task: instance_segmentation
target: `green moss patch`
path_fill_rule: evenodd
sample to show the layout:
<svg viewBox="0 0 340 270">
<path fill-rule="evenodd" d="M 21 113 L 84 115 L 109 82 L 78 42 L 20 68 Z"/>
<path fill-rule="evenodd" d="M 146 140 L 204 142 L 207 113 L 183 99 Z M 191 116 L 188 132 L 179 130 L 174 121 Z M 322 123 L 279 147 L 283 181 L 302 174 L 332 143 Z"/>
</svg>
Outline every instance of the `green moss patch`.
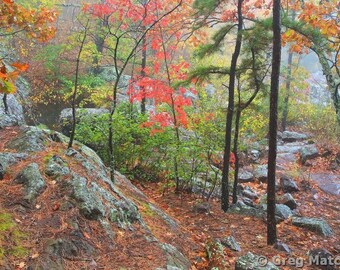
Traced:
<svg viewBox="0 0 340 270">
<path fill-rule="evenodd" d="M 5 256 L 23 257 L 27 255 L 29 251 L 21 243 L 27 239 L 27 235 L 20 230 L 17 225 L 13 220 L 12 216 L 8 213 L 0 212 L 0 261 Z"/>
</svg>

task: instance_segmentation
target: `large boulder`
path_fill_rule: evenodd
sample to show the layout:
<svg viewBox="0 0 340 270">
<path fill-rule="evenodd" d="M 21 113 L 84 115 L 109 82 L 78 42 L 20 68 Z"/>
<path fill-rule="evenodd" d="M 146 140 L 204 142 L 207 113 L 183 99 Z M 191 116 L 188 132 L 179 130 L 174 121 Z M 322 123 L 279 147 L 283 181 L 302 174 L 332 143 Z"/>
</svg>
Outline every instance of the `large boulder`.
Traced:
<svg viewBox="0 0 340 270">
<path fill-rule="evenodd" d="M 321 235 L 325 236 L 329 236 L 333 235 L 333 232 L 331 228 L 325 220 L 321 218 L 316 218 L 298 217 L 293 217 L 292 219 L 292 223 L 294 226 L 306 228 L 310 230 L 318 233 Z"/>
<path fill-rule="evenodd" d="M 0 136 L 7 132 L 14 135 L 0 145 L 0 162 L 3 173 L 9 175 L 13 172 L 20 172 L 10 177 L 5 177 L 0 183 L 0 194 L 4 207 L 17 206 L 10 211 L 18 211 L 18 226 L 28 227 L 40 237 L 30 243 L 32 248 L 39 255 L 39 259 L 27 262 L 28 269 L 40 269 L 44 270 L 57 269 L 69 269 L 64 264 L 65 258 L 71 258 L 73 262 L 79 262 L 71 267 L 80 270 L 79 261 L 85 256 L 92 259 L 84 267 L 89 269 L 100 268 L 107 269 L 130 268 L 129 261 L 125 254 L 120 253 L 122 248 L 127 249 L 133 254 L 143 254 L 133 258 L 135 269 L 190 269 L 190 263 L 181 251 L 180 240 L 173 241 L 174 237 L 180 239 L 183 235 L 176 222 L 164 212 L 151 203 L 143 193 L 131 184 L 129 180 L 117 172 L 115 174 L 115 185 L 111 180 L 108 174 L 108 170 L 93 150 L 75 141 L 73 149 L 67 149 L 67 142 L 68 138 L 57 132 L 24 126 L 0 130 Z M 162 241 L 157 239 L 154 227 L 156 220 L 160 222 L 163 230 L 167 231 L 171 237 L 166 235 L 162 236 Z M 116 259 L 103 262 L 99 259 L 103 254 L 103 249 Z M 148 256 L 154 256 L 153 260 L 149 260 Z M 171 241 L 170 246 L 164 239 Z M 17 150 L 21 153 L 12 153 Z"/>
<path fill-rule="evenodd" d="M 24 109 L 21 103 L 27 102 L 27 96 L 30 91 L 30 87 L 26 80 L 20 77 L 16 81 L 16 88 L 17 90 L 15 94 L 11 94 L 7 95 L 8 113 L 5 113 L 5 109 L 3 101 L 3 94 L 0 94 L 0 129 L 5 127 L 12 126 L 16 126 L 25 124 Z M 10 70 L 10 67 L 7 68 Z"/>
<path fill-rule="evenodd" d="M 335 259 L 334 255 L 329 252 L 328 250 L 322 248 L 319 248 L 311 250 L 308 253 L 309 260 L 311 264 L 316 266 L 321 269 L 329 270 L 333 270 L 338 269 L 339 263 Z"/>
</svg>

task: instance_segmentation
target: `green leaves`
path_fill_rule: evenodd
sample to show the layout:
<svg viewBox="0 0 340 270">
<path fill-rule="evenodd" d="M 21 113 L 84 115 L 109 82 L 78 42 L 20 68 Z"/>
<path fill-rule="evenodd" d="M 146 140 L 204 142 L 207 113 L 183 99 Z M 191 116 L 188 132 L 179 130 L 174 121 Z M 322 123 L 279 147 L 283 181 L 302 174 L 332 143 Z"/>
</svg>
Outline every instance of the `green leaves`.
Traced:
<svg viewBox="0 0 340 270">
<path fill-rule="evenodd" d="M 193 5 L 194 8 L 198 10 L 201 14 L 205 14 L 206 15 L 211 13 L 217 8 L 220 3 L 220 1 L 218 0 L 196 0 Z"/>
</svg>

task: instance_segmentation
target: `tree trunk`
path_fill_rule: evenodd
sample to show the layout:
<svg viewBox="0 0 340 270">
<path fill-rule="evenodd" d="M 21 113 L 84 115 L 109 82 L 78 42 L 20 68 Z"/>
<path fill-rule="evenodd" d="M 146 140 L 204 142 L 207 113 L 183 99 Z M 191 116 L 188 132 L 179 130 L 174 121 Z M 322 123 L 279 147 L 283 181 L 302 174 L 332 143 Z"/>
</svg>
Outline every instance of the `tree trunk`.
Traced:
<svg viewBox="0 0 340 270">
<path fill-rule="evenodd" d="M 237 188 L 238 184 L 239 164 L 238 145 L 239 132 L 240 120 L 242 110 L 240 102 L 239 102 L 236 114 L 235 124 L 234 143 L 233 151 L 235 156 L 235 165 L 234 176 L 233 195 L 233 201 L 232 199 L 233 204 L 237 203 Z"/>
<path fill-rule="evenodd" d="M 146 68 L 147 54 L 147 43 L 146 36 L 144 36 L 142 42 L 142 59 L 141 72 L 141 76 L 143 79 L 146 75 L 145 68 Z M 142 86 L 141 89 L 143 97 L 141 101 L 141 113 L 144 114 L 145 114 L 146 110 L 146 99 L 145 95 L 146 95 L 145 91 L 145 87 Z"/>
<path fill-rule="evenodd" d="M 87 37 L 87 33 L 89 21 L 87 21 L 87 23 L 85 27 L 85 29 L 78 53 L 78 55 L 76 61 L 75 79 L 74 84 L 74 90 L 72 96 L 72 128 L 70 134 L 70 139 L 68 144 L 68 148 L 72 148 L 75 135 L 76 121 L 76 100 L 78 87 L 79 69 L 81 53 L 82 53 L 86 38 Z"/>
<path fill-rule="evenodd" d="M 7 93 L 3 94 L 3 98 L 4 110 L 7 115 L 9 113 L 8 109 L 7 98 L 7 94 L 5 94 Z"/>
<path fill-rule="evenodd" d="M 234 96 L 236 73 L 237 61 L 240 53 L 242 42 L 242 36 L 241 32 L 243 27 L 242 6 L 243 0 L 238 0 L 238 24 L 237 37 L 234 51 L 231 62 L 230 71 L 228 93 L 229 91 L 228 105 L 228 109 L 226 122 L 225 139 L 225 145 L 223 161 L 222 181 L 221 194 L 222 192 L 221 201 L 221 207 L 224 212 L 228 211 L 229 205 L 229 163 L 230 159 L 231 139 L 232 123 L 234 107 Z"/>
<path fill-rule="evenodd" d="M 278 106 L 278 100 L 279 82 L 281 58 L 281 25 L 280 10 L 281 0 L 273 0 L 273 22 L 272 26 L 273 30 L 273 41 L 272 64 L 271 84 L 270 105 L 269 135 L 268 171 L 267 200 L 267 245 L 273 245 L 277 241 L 276 224 L 275 214 L 276 200 L 275 192 L 276 172 L 277 141 L 278 115 L 277 116 Z"/>
<path fill-rule="evenodd" d="M 286 87 L 286 95 L 285 95 L 283 111 L 282 116 L 282 121 L 281 125 L 282 131 L 286 131 L 288 113 L 289 109 L 289 102 L 291 86 L 292 74 L 292 66 L 293 54 L 291 51 L 288 56 L 287 70 Z"/>
</svg>

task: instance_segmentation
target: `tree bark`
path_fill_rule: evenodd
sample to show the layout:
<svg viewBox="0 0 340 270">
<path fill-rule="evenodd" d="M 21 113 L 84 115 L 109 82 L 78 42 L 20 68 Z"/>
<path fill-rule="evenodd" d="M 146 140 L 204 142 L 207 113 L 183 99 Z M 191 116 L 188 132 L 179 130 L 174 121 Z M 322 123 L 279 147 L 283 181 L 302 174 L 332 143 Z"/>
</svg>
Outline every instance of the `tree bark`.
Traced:
<svg viewBox="0 0 340 270">
<path fill-rule="evenodd" d="M 277 142 L 278 114 L 277 116 L 278 106 L 279 78 L 280 74 L 281 54 L 281 25 L 280 10 L 281 0 L 273 0 L 273 21 L 272 25 L 273 31 L 273 41 L 272 64 L 271 84 L 270 103 L 269 137 L 268 169 L 267 201 L 267 245 L 273 245 L 277 241 L 276 222 L 275 216 L 276 198 L 275 193 L 276 171 Z"/>
<path fill-rule="evenodd" d="M 238 22 L 237 37 L 234 51 L 231 62 L 230 71 L 228 91 L 229 92 L 228 105 L 228 110 L 226 120 L 225 141 L 225 145 L 223 161 L 222 181 L 221 194 L 222 192 L 221 201 L 221 207 L 224 212 L 228 211 L 229 205 L 229 167 L 230 155 L 231 143 L 232 125 L 234 106 L 234 99 L 235 85 L 236 75 L 237 61 L 240 53 L 242 42 L 242 33 L 241 33 L 243 26 L 242 8 L 242 4 L 243 0 L 238 0 L 238 5 L 237 9 L 238 15 Z"/>
</svg>

